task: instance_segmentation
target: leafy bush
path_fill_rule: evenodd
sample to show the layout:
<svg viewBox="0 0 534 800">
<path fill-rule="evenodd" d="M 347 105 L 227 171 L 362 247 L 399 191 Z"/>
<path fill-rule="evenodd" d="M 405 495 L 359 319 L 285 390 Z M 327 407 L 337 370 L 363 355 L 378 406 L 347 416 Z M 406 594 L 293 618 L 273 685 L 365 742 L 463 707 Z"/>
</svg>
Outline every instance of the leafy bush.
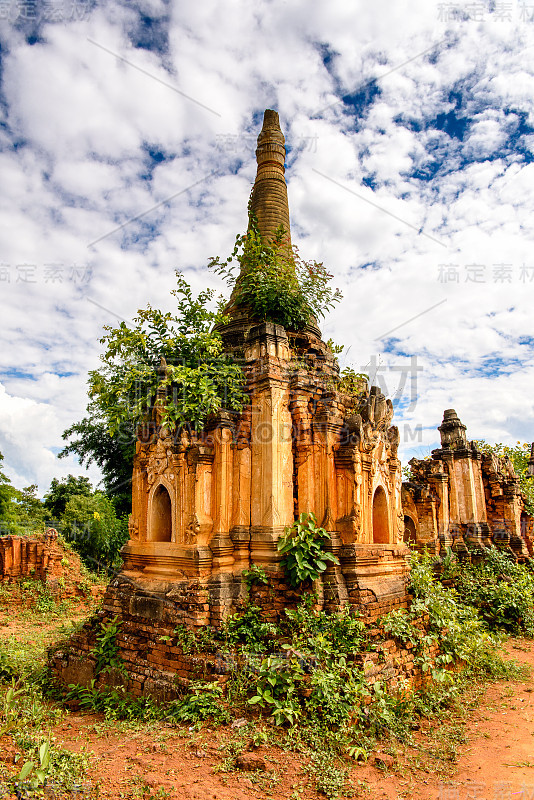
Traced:
<svg viewBox="0 0 534 800">
<path fill-rule="evenodd" d="M 127 517 L 118 520 L 112 500 L 100 492 L 95 492 L 92 496 L 82 495 L 73 495 L 68 499 L 62 519 L 64 537 L 67 542 L 71 543 L 79 554 L 86 566 L 96 571 L 102 570 L 120 564 L 119 550 L 128 539 Z"/>
<path fill-rule="evenodd" d="M 174 629 L 172 638 L 175 642 L 177 646 L 181 647 L 184 654 L 200 652 L 215 652 L 218 644 L 222 639 L 222 634 L 214 628 L 206 627 L 192 630 L 183 624 L 178 624 Z"/>
<path fill-rule="evenodd" d="M 271 242 L 264 241 L 259 231 L 256 219 L 250 214 L 247 234 L 237 236 L 233 252 L 228 259 L 221 261 L 218 256 L 210 260 L 209 267 L 224 278 L 232 289 L 235 304 L 247 308 L 252 319 L 277 323 L 292 331 L 300 331 L 316 318 L 323 317 L 330 308 L 341 299 L 341 291 L 331 289 L 329 284 L 332 277 L 322 263 L 302 261 L 296 248 L 288 246 L 285 232 L 281 226 Z"/>
<path fill-rule="evenodd" d="M 93 652 L 96 661 L 95 668 L 95 674 L 98 675 L 103 672 L 108 672 L 112 670 L 117 670 L 122 673 L 125 673 L 124 664 L 120 655 L 119 648 L 117 641 L 117 635 L 120 629 L 121 623 L 117 616 L 107 623 L 102 624 L 100 631 L 97 635 L 96 642 Z"/>
<path fill-rule="evenodd" d="M 525 505 L 525 509 L 530 515 L 534 515 L 534 483 L 530 477 L 528 471 L 528 465 L 530 457 L 531 447 L 531 443 L 517 441 L 514 446 L 508 446 L 500 443 L 490 444 L 482 440 L 475 440 L 474 443 L 480 451 L 486 454 L 493 454 L 501 458 L 510 460 L 515 472 L 519 478 L 521 490 L 526 499 Z"/>
<path fill-rule="evenodd" d="M 313 653 L 320 657 L 324 657 L 334 654 L 345 654 L 366 649 L 368 641 L 366 626 L 359 613 L 347 608 L 335 613 L 317 612 L 312 611 L 316 596 L 308 592 L 302 599 L 302 603 L 295 609 L 284 609 L 285 619 L 283 625 L 283 630 L 292 636 L 292 645 L 301 652 Z"/>
<path fill-rule="evenodd" d="M 107 332 L 100 341 L 107 347 L 101 358 L 103 366 L 89 374 L 89 396 L 107 422 L 110 435 L 117 433 L 125 422 L 130 422 L 134 429 L 147 421 L 156 400 L 156 394 L 162 382 L 167 388 L 167 396 L 160 406 L 162 425 L 172 432 L 179 428 L 201 429 L 208 416 L 223 408 L 241 411 L 247 398 L 243 391 L 244 376 L 240 366 L 223 352 L 222 339 L 215 327 L 226 319 L 220 312 L 208 310 L 214 294 L 212 290 L 204 290 L 195 298 L 190 287 L 181 274 L 177 272 L 177 288 L 172 292 L 177 302 L 177 314 L 165 313 L 150 306 L 138 311 L 133 328 L 122 322 L 118 328 L 106 327 Z M 160 367 L 162 356 L 167 363 L 164 371 Z"/>
<path fill-rule="evenodd" d="M 124 687 L 118 687 L 113 689 L 96 687 L 96 681 L 92 680 L 88 687 L 75 684 L 70 684 L 66 692 L 60 687 L 55 687 L 52 691 L 56 696 L 70 704 L 74 703 L 84 710 L 103 714 L 106 719 L 121 720 L 136 720 L 149 721 L 163 717 L 163 708 L 159 706 L 149 697 L 135 697 L 127 692 Z"/>
<path fill-rule="evenodd" d="M 486 623 L 473 604 L 467 588 L 473 565 L 465 564 L 457 564 L 458 576 L 462 575 L 465 586 L 458 580 L 456 588 L 443 587 L 433 570 L 433 561 L 428 554 L 412 554 L 411 561 L 410 583 L 415 599 L 406 615 L 409 622 L 425 613 L 429 616 L 428 633 L 434 642 L 439 641 L 441 654 L 449 659 L 442 659 L 441 663 L 464 662 L 465 668 L 476 674 L 492 676 L 506 673 L 507 667 L 498 654 L 499 639 L 490 633 Z M 424 663 L 424 647 L 428 640 L 420 639 L 418 654 Z"/>
<path fill-rule="evenodd" d="M 229 714 L 222 705 L 223 695 L 222 687 L 217 683 L 194 682 L 190 684 L 189 690 L 183 698 L 166 703 L 157 703 L 149 697 L 134 697 L 124 687 L 112 688 L 97 688 L 93 679 L 88 687 L 71 684 L 66 692 L 56 688 L 56 694 L 68 703 L 76 703 L 81 709 L 103 714 L 106 719 L 121 720 L 137 720 L 147 722 L 155 720 L 162 720 L 170 722 L 197 722 L 210 719 L 221 724 L 230 720 Z"/>
<path fill-rule="evenodd" d="M 279 538 L 277 545 L 278 550 L 283 556 L 281 564 L 285 571 L 292 586 L 297 587 L 306 580 L 315 580 L 320 574 L 326 570 L 328 561 L 335 564 L 339 564 L 338 558 L 324 549 L 324 541 L 331 538 L 324 528 L 318 527 L 316 518 L 313 513 L 302 513 L 292 526 L 285 528 L 285 535 Z"/>
<path fill-rule="evenodd" d="M 230 646 L 242 643 L 248 651 L 255 652 L 260 651 L 272 645 L 273 640 L 279 633 L 277 626 L 264 620 L 259 606 L 248 604 L 242 613 L 231 616 L 225 622 L 222 629 L 222 636 L 225 643 Z"/>
<path fill-rule="evenodd" d="M 203 682 L 194 682 L 190 684 L 188 694 L 182 699 L 173 701 L 165 709 L 165 718 L 176 722 L 196 722 L 211 719 L 217 723 L 227 723 L 230 718 L 228 711 L 222 706 L 223 690 L 218 682 L 207 683 Z"/>
<path fill-rule="evenodd" d="M 256 693 L 247 701 L 251 705 L 257 705 L 261 708 L 268 710 L 278 726 L 287 722 L 293 725 L 301 715 L 302 711 L 297 695 L 298 685 L 303 675 L 303 671 L 295 657 L 288 660 L 270 656 L 262 661 L 257 668 L 253 668 L 251 674 L 256 683 Z"/>
<path fill-rule="evenodd" d="M 448 573 L 465 602 L 475 608 L 490 628 L 511 633 L 534 636 L 534 575 L 528 565 L 516 563 L 509 555 L 494 547 L 484 549 L 482 560 L 478 563 L 452 564 Z"/>
</svg>

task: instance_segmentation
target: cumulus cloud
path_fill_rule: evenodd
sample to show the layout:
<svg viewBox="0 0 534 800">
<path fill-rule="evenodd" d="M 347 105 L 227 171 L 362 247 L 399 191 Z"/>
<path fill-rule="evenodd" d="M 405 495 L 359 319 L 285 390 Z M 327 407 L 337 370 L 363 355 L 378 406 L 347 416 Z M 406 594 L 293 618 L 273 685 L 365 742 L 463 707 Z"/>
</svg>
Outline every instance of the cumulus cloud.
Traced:
<svg viewBox="0 0 534 800">
<path fill-rule="evenodd" d="M 0 153 L 3 180 L 0 262 L 2 365 L 0 404 L 0 447 L 16 485 L 37 482 L 44 491 L 53 477 L 83 468 L 55 460 L 63 429 L 84 414 L 86 371 L 97 366 L 102 326 L 130 318 L 146 303 L 170 309 L 175 268 L 183 268 L 194 287 L 224 288 L 204 267 L 210 255 L 230 253 L 235 235 L 246 227 L 246 203 L 255 172 L 254 145 L 264 107 L 278 108 L 288 144 L 287 174 L 294 241 L 304 257 L 325 261 L 345 295 L 341 305 L 322 324 L 324 335 L 346 345 L 341 363 L 368 371 L 396 401 L 405 457 L 433 446 L 444 407 L 455 407 L 473 437 L 505 441 L 533 438 L 534 339 L 531 334 L 533 170 L 534 23 L 522 17 L 518 2 L 507 19 L 489 2 L 474 20 L 467 4 L 462 13 L 447 13 L 447 4 L 424 1 L 314 4 L 276 0 L 225 5 L 209 0 L 202 4 L 98 1 L 60 22 L 13 20 L 0 22 L 3 41 Z"/>
</svg>

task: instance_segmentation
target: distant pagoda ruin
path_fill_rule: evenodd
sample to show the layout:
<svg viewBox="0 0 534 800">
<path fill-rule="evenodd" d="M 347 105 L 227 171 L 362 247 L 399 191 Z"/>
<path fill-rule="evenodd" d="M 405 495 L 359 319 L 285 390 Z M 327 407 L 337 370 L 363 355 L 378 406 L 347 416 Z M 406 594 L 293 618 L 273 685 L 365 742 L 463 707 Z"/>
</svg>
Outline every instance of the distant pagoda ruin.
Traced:
<svg viewBox="0 0 534 800">
<path fill-rule="evenodd" d="M 526 511 L 519 479 L 509 458 L 503 458 L 491 453 L 483 453 L 474 442 L 467 441 L 466 428 L 454 409 L 446 409 L 440 426 L 441 448 L 434 450 L 428 459 L 412 459 L 410 463 L 412 479 L 403 484 L 402 497 L 405 526 L 405 541 L 415 547 L 437 554 L 449 547 L 460 557 L 466 556 L 469 548 L 477 550 L 493 545 L 508 550 L 515 559 L 521 561 L 534 555 L 532 518 Z"/>
</svg>

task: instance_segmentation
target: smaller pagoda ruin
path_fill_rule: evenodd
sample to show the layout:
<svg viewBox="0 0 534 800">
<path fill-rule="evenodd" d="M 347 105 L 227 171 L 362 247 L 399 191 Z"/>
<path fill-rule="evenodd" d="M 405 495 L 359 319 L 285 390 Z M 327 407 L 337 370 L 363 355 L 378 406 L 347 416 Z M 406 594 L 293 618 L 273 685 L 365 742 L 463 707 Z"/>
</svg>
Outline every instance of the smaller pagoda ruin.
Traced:
<svg viewBox="0 0 534 800">
<path fill-rule="evenodd" d="M 532 518 L 526 513 L 519 480 L 510 459 L 482 452 L 475 443 L 467 440 L 466 427 L 453 409 L 447 409 L 440 427 L 441 448 L 433 450 L 431 458 L 422 460 L 414 459 L 410 461 L 412 479 L 401 487 L 406 541 L 419 549 L 427 548 L 430 552 L 439 553 L 449 547 L 460 556 L 466 555 L 468 550 L 495 545 L 502 549 L 508 549 L 518 561 L 534 555 L 532 544 Z"/>
</svg>

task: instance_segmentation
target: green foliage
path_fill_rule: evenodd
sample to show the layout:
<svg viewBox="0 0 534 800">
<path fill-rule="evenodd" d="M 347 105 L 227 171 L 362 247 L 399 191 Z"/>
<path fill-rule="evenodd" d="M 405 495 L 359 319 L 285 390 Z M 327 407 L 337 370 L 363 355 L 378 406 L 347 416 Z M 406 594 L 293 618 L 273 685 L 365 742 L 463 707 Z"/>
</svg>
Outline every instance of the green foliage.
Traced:
<svg viewBox="0 0 534 800">
<path fill-rule="evenodd" d="M 428 635 L 434 641 L 439 641 L 442 665 L 451 662 L 463 662 L 472 673 L 480 676 L 506 673 L 506 666 L 498 654 L 498 638 L 490 633 L 484 620 L 479 614 L 470 597 L 463 590 L 470 582 L 472 566 L 467 564 L 458 565 L 458 569 L 465 575 L 465 582 L 461 589 L 444 587 L 434 573 L 432 558 L 426 554 L 412 554 L 410 579 L 411 589 L 415 597 L 407 617 L 409 622 L 422 614 L 429 614 Z M 431 641 L 420 636 L 419 652 L 421 663 L 425 663 L 425 649 Z"/>
<path fill-rule="evenodd" d="M 297 588 L 304 580 L 314 580 L 326 570 L 328 561 L 335 564 L 339 564 L 338 558 L 324 549 L 324 542 L 331 537 L 323 528 L 318 527 L 316 518 L 313 513 L 302 513 L 292 526 L 285 529 L 284 536 L 280 537 L 277 544 L 278 550 L 283 556 L 281 564 L 285 571 L 292 586 Z"/>
<path fill-rule="evenodd" d="M 13 790 L 17 795 L 26 797 L 32 795 L 42 796 L 44 788 L 45 797 L 48 787 L 52 788 L 58 796 L 77 791 L 81 780 L 85 774 L 89 765 L 89 757 L 85 752 L 73 753 L 58 746 L 50 740 L 36 741 L 29 739 L 22 743 L 26 751 L 25 755 L 26 759 L 17 777 L 11 781 Z"/>
<path fill-rule="evenodd" d="M 454 581 L 455 587 L 466 603 L 475 608 L 490 628 L 520 635 L 534 636 L 534 574 L 529 565 L 516 563 L 507 553 L 492 547 L 484 550 L 482 559 L 476 563 L 459 564 L 453 561 L 446 575 Z"/>
<path fill-rule="evenodd" d="M 124 687 L 112 688 L 97 688 L 93 679 L 88 687 L 72 684 L 68 686 L 68 691 L 62 693 L 63 699 L 70 704 L 74 703 L 84 710 L 101 713 L 109 720 L 137 720 L 145 722 L 160 720 L 171 722 L 197 722 L 210 719 L 218 723 L 229 722 L 229 715 L 222 705 L 223 695 L 222 688 L 218 683 L 192 682 L 186 695 L 181 699 L 159 704 L 148 697 L 133 697 Z"/>
<path fill-rule="evenodd" d="M 68 442 L 58 455 L 60 459 L 74 454 L 86 466 L 96 462 L 103 475 L 103 485 L 107 493 L 112 499 L 119 516 L 130 513 L 131 507 L 131 484 L 136 437 L 132 420 L 126 420 L 121 424 L 114 436 L 110 436 L 107 416 L 97 402 L 90 402 L 87 407 L 87 416 L 64 431 L 62 435 L 63 440 Z"/>
<path fill-rule="evenodd" d="M 0 452 L 0 520 L 4 520 L 7 518 L 9 509 L 14 492 L 14 487 L 12 487 L 11 482 L 2 470 L 2 465 L 4 458 L 3 454 Z"/>
<path fill-rule="evenodd" d="M 176 299 L 177 314 L 165 313 L 150 306 L 143 310 L 139 310 L 133 328 L 122 322 L 118 328 L 106 327 L 107 332 L 101 340 L 106 349 L 101 357 L 102 367 L 89 373 L 89 395 L 106 421 L 109 434 L 114 436 L 125 422 L 135 426 L 146 424 L 156 399 L 156 394 L 161 384 L 166 387 L 166 399 L 160 403 L 161 423 L 171 432 L 178 428 L 201 429 L 209 415 L 217 412 L 222 408 L 241 411 L 246 398 L 243 392 L 243 372 L 223 351 L 221 337 L 213 327 L 225 320 L 220 312 L 208 311 L 208 304 L 213 300 L 213 290 L 204 290 L 195 298 L 190 287 L 180 273 L 176 273 L 178 286 L 172 293 Z M 162 356 L 168 366 L 163 374 L 159 368 Z"/>
<path fill-rule="evenodd" d="M 55 520 L 59 520 L 65 512 L 66 506 L 69 499 L 74 496 L 91 496 L 93 492 L 91 484 L 88 478 L 84 476 L 74 476 L 70 474 L 65 478 L 59 479 L 53 477 L 49 489 L 45 494 L 43 500 L 44 507 L 48 515 Z"/>
<path fill-rule="evenodd" d="M 182 275 L 177 272 L 177 287 L 172 293 L 176 300 L 176 313 L 165 313 L 150 306 L 138 312 L 131 327 L 123 323 L 117 328 L 107 326 L 101 342 L 105 347 L 100 368 L 89 373 L 89 400 L 85 417 L 65 430 L 63 437 L 67 444 L 58 456 L 77 455 L 82 464 L 96 463 L 102 471 L 104 487 L 113 500 L 119 515 L 129 513 L 131 506 L 131 480 L 137 428 L 149 421 L 159 385 L 164 385 L 167 397 L 160 407 L 162 424 L 172 432 L 181 427 L 190 429 L 201 428 L 209 415 L 221 410 L 241 411 L 248 398 L 243 391 L 244 378 L 241 368 L 222 352 L 222 340 L 215 328 L 226 319 L 219 311 L 210 311 L 208 306 L 213 301 L 213 292 L 205 289 L 196 298 Z M 161 357 L 165 358 L 167 367 L 165 375 L 159 372 Z"/>
<path fill-rule="evenodd" d="M 299 652 L 314 654 L 320 657 L 327 657 L 337 653 L 343 655 L 356 651 L 361 651 L 367 649 L 367 632 L 365 624 L 358 613 L 346 608 L 334 614 L 312 611 L 315 598 L 313 594 L 307 594 L 303 596 L 301 604 L 295 609 L 284 609 L 285 619 L 283 631 L 291 636 L 292 644 Z"/>
<path fill-rule="evenodd" d="M 1 703 L 0 728 L 0 736 L 9 735 L 18 751 L 15 757 L 16 773 L 9 775 L 4 773 L 2 777 L 10 791 L 20 797 L 26 797 L 31 794 L 40 795 L 44 785 L 53 786 L 59 797 L 75 788 L 84 774 L 88 766 L 88 756 L 84 753 L 73 754 L 56 745 L 53 735 L 43 730 L 58 722 L 63 713 L 44 701 L 35 677 L 27 667 L 21 671 L 17 663 L 13 671 L 18 673 L 21 682 L 12 681 L 5 691 Z"/>
<path fill-rule="evenodd" d="M 19 490 L 12 486 L 10 481 L 1 469 L 3 456 L 0 452 L 0 535 L 27 535 L 42 532 L 45 512 L 42 502 L 36 496 L 38 486 L 34 484 Z"/>
<path fill-rule="evenodd" d="M 349 367 L 345 367 L 340 374 L 338 388 L 339 391 L 348 394 L 353 397 L 356 397 L 367 389 L 369 380 L 369 376 L 365 373 L 358 373 Z"/>
<path fill-rule="evenodd" d="M 96 637 L 96 642 L 93 652 L 96 661 L 95 668 L 95 673 L 97 676 L 102 672 L 107 672 L 113 670 L 117 670 L 123 673 L 125 672 L 124 664 L 120 655 L 117 637 L 122 623 L 117 616 L 108 622 L 101 625 L 100 631 Z"/>
<path fill-rule="evenodd" d="M 242 578 L 249 591 L 252 585 L 267 585 L 269 581 L 268 577 L 265 571 L 262 567 L 252 563 L 250 569 L 242 571 Z"/>
<path fill-rule="evenodd" d="M 336 344 L 332 338 L 329 338 L 326 342 L 327 346 L 330 350 L 334 356 L 340 355 L 344 349 L 344 345 L 340 345 Z"/>
<path fill-rule="evenodd" d="M 196 630 L 192 630 L 183 624 L 178 624 L 173 632 L 173 641 L 177 646 L 181 647 L 184 654 L 203 652 L 215 652 L 220 636 L 219 632 L 212 628 L 208 627 L 200 628 Z"/>
<path fill-rule="evenodd" d="M 256 682 L 256 693 L 248 701 L 249 705 L 257 705 L 263 709 L 267 709 L 278 726 L 286 723 L 293 724 L 301 717 L 302 710 L 297 697 L 297 686 L 303 675 L 303 671 L 295 657 L 288 659 L 275 658 L 270 656 L 262 661 L 254 671 Z"/>
<path fill-rule="evenodd" d="M 119 551 L 128 538 L 127 518 L 118 519 L 112 502 L 107 496 L 100 492 L 95 492 L 92 496 L 82 495 L 73 495 L 68 499 L 62 519 L 63 534 L 66 541 L 72 543 L 86 565 L 96 571 L 119 563 Z"/>
<path fill-rule="evenodd" d="M 347 768 L 337 759 L 333 755 L 331 751 L 322 748 L 311 752 L 310 764 L 305 768 L 306 773 L 313 779 L 316 791 L 330 800 L 334 800 L 340 796 L 347 797 L 353 796 L 354 792 L 349 777 Z"/>
<path fill-rule="evenodd" d="M 165 713 L 165 718 L 172 721 L 181 722 L 197 722 L 211 719 L 217 723 L 226 723 L 231 719 L 227 710 L 222 706 L 223 692 L 221 685 L 217 681 L 209 683 L 197 682 L 190 683 L 188 694 L 182 699 L 171 702 L 167 707 Z"/>
<path fill-rule="evenodd" d="M 530 443 L 522 443 L 519 441 L 513 446 L 504 445 L 500 443 L 490 444 L 482 440 L 473 440 L 478 449 L 487 454 L 493 454 L 499 457 L 510 460 L 515 472 L 519 478 L 521 490 L 526 497 L 525 509 L 529 515 L 534 515 L 534 479 L 530 478 L 527 471 L 531 448 Z"/>
<path fill-rule="evenodd" d="M 315 319 L 320 318 L 341 299 L 340 291 L 331 289 L 329 284 L 332 277 L 321 263 L 313 261 L 306 262 L 301 259 L 296 248 L 288 245 L 286 233 L 281 226 L 271 242 L 264 241 L 259 231 L 256 219 L 250 214 L 248 233 L 236 237 L 234 249 L 230 257 L 222 261 L 217 257 L 210 259 L 209 267 L 224 278 L 233 290 L 233 297 L 237 305 L 247 308 L 253 320 L 277 323 L 292 331 L 302 330 Z"/>
<path fill-rule="evenodd" d="M 74 703 L 84 710 L 100 713 L 108 720 L 130 720 L 150 721 L 163 718 L 163 710 L 150 697 L 135 697 L 128 693 L 124 687 L 119 687 L 112 689 L 100 689 L 95 686 L 95 679 L 87 687 L 74 684 L 70 684 L 66 692 L 59 692 L 59 696 L 70 704 Z"/>
<path fill-rule="evenodd" d="M 260 607 L 248 604 L 242 613 L 231 616 L 225 622 L 222 629 L 222 637 L 228 646 L 243 644 L 249 652 L 258 652 L 265 648 L 279 633 L 277 626 L 267 622 L 263 619 Z"/>
<path fill-rule="evenodd" d="M 43 786 L 50 768 L 50 745 L 48 741 L 44 741 L 40 746 L 38 750 L 38 760 L 30 760 L 26 762 L 22 768 L 18 777 L 18 782 L 26 782 L 33 791 L 40 786 Z"/>
</svg>

